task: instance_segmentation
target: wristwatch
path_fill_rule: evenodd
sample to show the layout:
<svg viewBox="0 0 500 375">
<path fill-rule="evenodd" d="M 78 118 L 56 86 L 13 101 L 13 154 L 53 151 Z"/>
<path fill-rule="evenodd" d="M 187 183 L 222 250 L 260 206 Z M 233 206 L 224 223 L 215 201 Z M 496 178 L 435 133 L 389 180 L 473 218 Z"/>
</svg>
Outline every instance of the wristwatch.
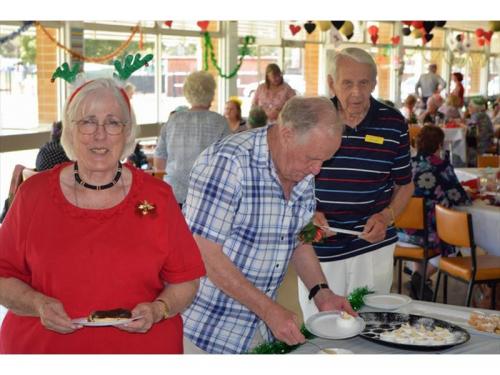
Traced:
<svg viewBox="0 0 500 375">
<path fill-rule="evenodd" d="M 324 283 L 320 283 L 311 288 L 308 298 L 310 300 L 312 300 L 318 292 L 322 289 L 329 289 L 329 288 L 328 284 Z"/>
<path fill-rule="evenodd" d="M 166 319 L 169 318 L 170 313 L 170 309 L 168 304 L 165 300 L 158 298 L 154 301 L 159 302 L 163 305 L 162 319 Z"/>
</svg>

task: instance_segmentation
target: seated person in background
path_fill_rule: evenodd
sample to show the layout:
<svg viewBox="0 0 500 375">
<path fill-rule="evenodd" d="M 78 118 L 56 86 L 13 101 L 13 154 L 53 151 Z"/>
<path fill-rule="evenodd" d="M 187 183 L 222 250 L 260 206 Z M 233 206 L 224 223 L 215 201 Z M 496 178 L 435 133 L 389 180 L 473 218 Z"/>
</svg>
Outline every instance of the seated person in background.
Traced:
<svg viewBox="0 0 500 375">
<path fill-rule="evenodd" d="M 453 94 L 450 94 L 446 99 L 445 104 L 439 107 L 438 111 L 443 114 L 445 123 L 454 120 L 461 120 L 460 105 L 460 98 Z"/>
<path fill-rule="evenodd" d="M 431 123 L 437 126 L 443 120 L 444 116 L 442 113 L 438 112 L 439 107 L 443 104 L 443 99 L 438 95 L 433 95 L 428 99 L 427 104 L 427 109 L 418 117 L 418 121 L 423 124 Z"/>
<path fill-rule="evenodd" d="M 228 123 L 231 133 L 238 133 L 247 130 L 246 122 L 242 119 L 241 110 L 241 101 L 236 97 L 232 97 L 225 103 L 224 116 Z"/>
<path fill-rule="evenodd" d="M 401 112 L 409 124 L 413 124 L 417 123 L 417 117 L 415 111 L 415 107 L 417 103 L 417 97 L 414 95 L 410 94 L 405 100 L 403 106 L 401 110 Z"/>
<path fill-rule="evenodd" d="M 127 157 L 127 161 L 129 162 L 136 167 L 140 169 L 148 169 L 149 167 L 149 163 L 146 155 L 142 150 L 142 146 L 138 141 L 135 146 L 134 151 L 132 154 Z"/>
<path fill-rule="evenodd" d="M 493 145 L 493 138 L 494 132 L 492 123 L 489 117 L 486 113 L 486 101 L 481 97 L 475 97 L 470 100 L 468 106 L 470 117 L 467 123 L 467 141 L 468 163 L 469 167 L 476 167 L 477 160 L 477 156 L 486 153 L 489 148 Z"/>
<path fill-rule="evenodd" d="M 255 107 L 250 110 L 248 120 L 248 125 L 250 129 L 261 127 L 267 125 L 267 116 L 264 110 L 260 107 Z"/>
<path fill-rule="evenodd" d="M 417 155 L 412 158 L 413 179 L 415 186 L 415 190 L 413 196 L 425 198 L 427 217 L 428 243 L 430 249 L 438 250 L 441 255 L 451 255 L 454 251 L 453 247 L 440 242 L 436 232 L 435 211 L 435 205 L 439 204 L 449 208 L 458 205 L 470 204 L 471 202 L 455 174 L 453 167 L 448 160 L 441 157 L 444 139 L 444 133 L 442 129 L 436 126 L 428 125 L 423 127 L 417 138 Z M 424 245 L 423 230 L 403 230 L 399 229 L 398 236 L 400 241 L 420 246 Z M 420 294 L 420 290 L 422 273 L 421 264 L 417 263 L 412 276 L 411 283 L 412 298 L 417 298 Z M 431 259 L 427 269 L 426 279 L 436 272 L 439 256 Z M 431 300 L 433 295 L 429 279 L 424 291 L 424 300 Z"/>
<path fill-rule="evenodd" d="M 63 148 L 60 143 L 60 140 L 62 132 L 62 121 L 57 121 L 52 124 L 51 136 L 51 140 L 40 148 L 36 158 L 36 171 L 41 171 L 49 169 L 58 164 L 69 161 L 69 160 Z"/>
</svg>

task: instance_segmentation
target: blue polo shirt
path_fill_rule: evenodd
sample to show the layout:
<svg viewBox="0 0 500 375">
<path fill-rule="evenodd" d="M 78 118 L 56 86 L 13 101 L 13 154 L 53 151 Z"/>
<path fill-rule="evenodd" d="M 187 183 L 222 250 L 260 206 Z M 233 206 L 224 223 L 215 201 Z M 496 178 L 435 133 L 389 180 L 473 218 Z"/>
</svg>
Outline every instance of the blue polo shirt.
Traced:
<svg viewBox="0 0 500 375">
<path fill-rule="evenodd" d="M 316 185 L 315 192 L 317 203 L 317 210 L 324 213 L 330 226 L 358 231 L 362 231 L 368 218 L 388 206 L 391 200 L 394 185 L 406 185 L 412 181 L 412 172 L 410 162 L 410 150 L 407 124 L 399 111 L 371 98 L 369 111 L 361 123 L 355 129 L 345 126 L 340 148 L 333 158 L 325 162 L 315 180 Z M 321 263 L 351 258 L 384 247 L 397 241 L 397 235 L 394 227 L 389 225 L 384 241 L 372 244 L 353 235 L 339 234 L 331 237 L 321 244 L 314 244 L 315 251 Z M 337 107 L 337 98 L 332 98 L 333 102 Z"/>
</svg>

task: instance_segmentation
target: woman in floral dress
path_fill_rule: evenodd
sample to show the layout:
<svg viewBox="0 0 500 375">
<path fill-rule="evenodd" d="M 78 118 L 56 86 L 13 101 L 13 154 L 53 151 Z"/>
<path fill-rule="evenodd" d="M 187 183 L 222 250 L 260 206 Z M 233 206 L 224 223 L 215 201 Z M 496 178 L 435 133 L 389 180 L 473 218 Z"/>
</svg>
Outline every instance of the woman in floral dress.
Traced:
<svg viewBox="0 0 500 375">
<path fill-rule="evenodd" d="M 428 247 L 433 250 L 438 250 L 441 255 L 448 256 L 454 254 L 454 248 L 440 241 L 436 232 L 435 205 L 439 204 L 446 207 L 451 207 L 459 205 L 470 205 L 471 201 L 458 180 L 453 168 L 448 159 L 440 157 L 443 146 L 444 132 L 440 127 L 428 125 L 423 127 L 416 140 L 417 155 L 412 158 L 413 180 L 415 187 L 414 196 L 424 198 L 425 202 L 427 217 Z M 420 246 L 424 244 L 423 230 L 399 230 L 398 234 L 400 241 Z M 415 270 L 412 276 L 412 289 L 419 288 L 422 273 L 421 264 L 416 264 Z M 428 278 L 435 273 L 439 257 L 431 258 L 426 277 Z M 432 292 L 427 284 L 424 293 L 424 299 L 430 299 Z M 413 290 L 413 294 L 419 295 L 419 290 Z"/>
</svg>

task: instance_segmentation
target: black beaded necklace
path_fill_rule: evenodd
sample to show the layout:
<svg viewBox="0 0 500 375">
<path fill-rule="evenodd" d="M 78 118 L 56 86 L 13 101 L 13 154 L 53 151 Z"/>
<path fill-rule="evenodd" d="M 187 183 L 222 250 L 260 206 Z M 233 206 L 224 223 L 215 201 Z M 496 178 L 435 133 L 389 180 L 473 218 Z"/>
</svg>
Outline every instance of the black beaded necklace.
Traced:
<svg viewBox="0 0 500 375">
<path fill-rule="evenodd" d="M 77 183 L 81 185 L 86 188 L 94 190 L 103 190 L 108 189 L 114 186 L 119 180 L 121 176 L 122 169 L 122 165 L 119 161 L 118 163 L 118 168 L 115 176 L 111 182 L 107 184 L 98 186 L 89 184 L 82 180 L 78 172 L 78 165 L 76 161 L 74 164 L 74 177 Z"/>
</svg>

